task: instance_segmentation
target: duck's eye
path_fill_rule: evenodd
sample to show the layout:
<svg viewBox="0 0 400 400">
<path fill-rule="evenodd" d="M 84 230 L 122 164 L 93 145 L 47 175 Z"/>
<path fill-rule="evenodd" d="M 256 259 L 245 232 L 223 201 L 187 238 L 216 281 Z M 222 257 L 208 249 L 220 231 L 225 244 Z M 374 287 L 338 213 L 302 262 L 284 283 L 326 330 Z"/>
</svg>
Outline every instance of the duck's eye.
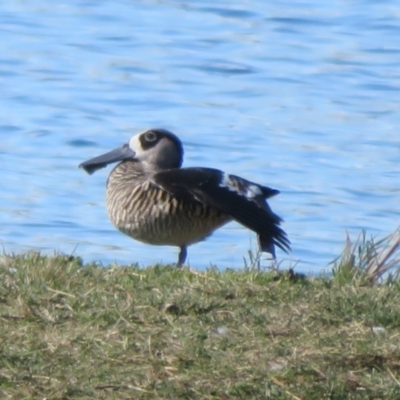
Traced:
<svg viewBox="0 0 400 400">
<path fill-rule="evenodd" d="M 156 140 L 157 139 L 157 135 L 153 131 L 149 131 L 145 133 L 145 140 L 148 142 L 152 142 Z"/>
</svg>

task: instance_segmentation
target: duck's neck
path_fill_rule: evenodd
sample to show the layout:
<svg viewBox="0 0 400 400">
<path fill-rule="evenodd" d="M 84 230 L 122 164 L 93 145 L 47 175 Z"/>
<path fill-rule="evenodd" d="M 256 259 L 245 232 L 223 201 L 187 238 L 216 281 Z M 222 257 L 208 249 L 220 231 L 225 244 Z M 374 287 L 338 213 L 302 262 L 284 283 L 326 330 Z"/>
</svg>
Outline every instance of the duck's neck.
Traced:
<svg viewBox="0 0 400 400">
<path fill-rule="evenodd" d="M 113 182 L 131 181 L 137 179 L 139 179 L 146 176 L 146 172 L 143 168 L 142 164 L 139 162 L 130 160 L 128 161 L 124 161 L 115 166 L 111 172 L 109 176 L 108 183 Z"/>
</svg>

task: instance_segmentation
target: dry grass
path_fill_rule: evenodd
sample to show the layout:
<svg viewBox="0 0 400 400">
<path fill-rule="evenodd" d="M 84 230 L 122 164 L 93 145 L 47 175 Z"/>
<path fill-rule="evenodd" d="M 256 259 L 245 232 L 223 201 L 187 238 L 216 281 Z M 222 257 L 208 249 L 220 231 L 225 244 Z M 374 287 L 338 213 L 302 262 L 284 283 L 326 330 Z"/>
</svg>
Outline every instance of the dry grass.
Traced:
<svg viewBox="0 0 400 400">
<path fill-rule="evenodd" d="M 367 280 L 342 277 L 306 279 L 291 273 L 251 271 L 198 272 L 166 266 L 148 268 L 84 265 L 79 258 L 65 256 L 43 257 L 35 253 L 22 256 L 3 256 L 0 261 L 0 398 L 9 399 L 333 399 L 400 399 L 400 284 L 396 278 L 376 286 Z"/>
<path fill-rule="evenodd" d="M 347 234 L 345 247 L 341 256 L 333 262 L 333 274 L 337 281 L 348 283 L 352 281 L 363 281 L 366 283 L 377 283 L 381 281 L 383 277 L 390 280 L 399 278 L 398 274 L 400 269 L 400 255 L 398 254 L 400 247 L 400 227 L 396 231 L 381 239 L 377 240 L 373 237 L 369 238 L 364 230 L 353 243 Z"/>
</svg>

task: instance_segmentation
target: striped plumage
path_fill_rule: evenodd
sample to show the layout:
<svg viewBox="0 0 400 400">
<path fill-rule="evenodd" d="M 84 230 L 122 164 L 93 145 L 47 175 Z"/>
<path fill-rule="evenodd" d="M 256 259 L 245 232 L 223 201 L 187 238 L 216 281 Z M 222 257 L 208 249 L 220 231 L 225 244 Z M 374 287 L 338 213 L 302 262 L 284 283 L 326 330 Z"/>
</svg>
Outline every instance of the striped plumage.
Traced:
<svg viewBox="0 0 400 400">
<path fill-rule="evenodd" d="M 289 242 L 283 230 L 279 226 L 281 220 L 270 209 L 266 199 L 280 192 L 210 168 L 181 168 L 183 157 L 183 149 L 180 140 L 170 132 L 162 129 L 152 129 L 132 137 L 129 143 L 104 155 L 92 159 L 80 165 L 90 174 L 112 162 L 121 161 L 111 172 L 107 182 L 107 209 L 111 221 L 119 230 L 137 240 L 154 245 L 171 245 L 180 247 L 178 265 L 182 265 L 186 258 L 187 246 L 204 239 L 216 229 L 234 219 L 257 233 L 261 250 L 269 252 L 275 257 L 274 244 L 285 251 L 289 251 Z"/>
<path fill-rule="evenodd" d="M 147 243 L 157 245 L 176 245 L 181 246 L 194 243 L 202 239 L 218 227 L 229 221 L 229 217 L 218 210 L 196 202 L 188 202 L 179 200 L 168 192 L 158 187 L 148 179 L 149 177 L 143 170 L 140 163 L 130 162 L 132 163 L 122 163 L 115 167 L 109 177 L 107 184 L 107 207 L 110 220 L 120 230 L 135 239 Z"/>
</svg>

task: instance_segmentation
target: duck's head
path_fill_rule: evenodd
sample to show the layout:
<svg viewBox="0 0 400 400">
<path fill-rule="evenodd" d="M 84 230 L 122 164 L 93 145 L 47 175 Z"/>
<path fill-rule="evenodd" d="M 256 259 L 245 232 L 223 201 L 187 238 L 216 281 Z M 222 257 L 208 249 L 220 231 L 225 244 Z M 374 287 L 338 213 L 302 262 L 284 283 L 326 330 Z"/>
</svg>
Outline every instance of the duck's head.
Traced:
<svg viewBox="0 0 400 400">
<path fill-rule="evenodd" d="M 109 152 L 84 162 L 78 166 L 82 168 L 88 173 L 91 174 L 97 170 L 105 167 L 109 164 L 117 162 L 130 161 L 128 160 L 142 163 L 145 170 L 154 171 L 174 168 L 178 168 L 182 165 L 183 157 L 183 149 L 182 144 L 178 137 L 172 133 L 164 129 L 149 129 L 134 136 L 126 143 L 120 147 Z"/>
</svg>

